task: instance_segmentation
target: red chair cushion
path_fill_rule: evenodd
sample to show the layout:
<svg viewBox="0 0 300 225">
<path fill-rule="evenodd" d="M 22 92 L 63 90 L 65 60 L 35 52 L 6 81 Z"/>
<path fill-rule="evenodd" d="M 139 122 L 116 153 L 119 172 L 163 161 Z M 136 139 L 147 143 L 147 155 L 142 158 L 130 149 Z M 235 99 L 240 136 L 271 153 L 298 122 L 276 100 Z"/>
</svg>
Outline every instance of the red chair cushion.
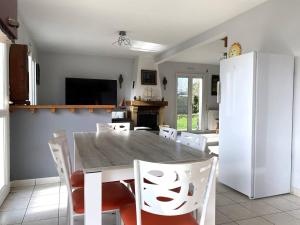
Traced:
<svg viewBox="0 0 300 225">
<path fill-rule="evenodd" d="M 145 225 L 198 225 L 196 220 L 194 218 L 191 213 L 178 216 L 164 216 L 152 214 L 144 211 L 142 211 L 142 224 Z M 136 225 L 136 211 L 135 204 L 133 203 L 131 204 L 125 205 L 120 208 L 120 211 L 121 217 L 124 223 L 124 225 Z"/>
<path fill-rule="evenodd" d="M 71 175 L 71 186 L 74 188 L 83 188 L 84 186 L 84 174 L 82 170 L 78 170 L 74 172 Z"/>
<path fill-rule="evenodd" d="M 132 194 L 124 185 L 119 182 L 110 182 L 108 183 L 103 183 L 102 186 L 102 211 L 106 211 L 118 209 L 123 205 L 124 205 L 135 202 L 134 198 Z M 72 198 L 73 202 L 74 212 L 80 214 L 84 213 L 84 188 L 80 188 L 75 190 L 72 192 Z"/>
</svg>

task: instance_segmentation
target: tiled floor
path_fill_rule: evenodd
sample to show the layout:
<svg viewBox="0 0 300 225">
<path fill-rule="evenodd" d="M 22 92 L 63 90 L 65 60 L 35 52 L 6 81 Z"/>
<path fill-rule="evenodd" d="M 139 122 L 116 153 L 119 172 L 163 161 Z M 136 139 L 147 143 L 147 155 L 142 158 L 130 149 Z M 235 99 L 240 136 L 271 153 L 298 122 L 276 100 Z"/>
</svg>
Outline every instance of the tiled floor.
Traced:
<svg viewBox="0 0 300 225">
<path fill-rule="evenodd" d="M 216 224 L 219 225 L 282 225 L 300 225 L 300 198 L 292 195 L 286 195 L 258 200 L 250 200 L 246 197 L 221 184 L 217 184 L 217 199 Z M 12 188 L 12 191 L 4 203 L 0 208 L 0 225 L 14 224 L 35 225 L 66 225 L 66 217 L 67 195 L 65 186 L 60 184 L 49 184 L 47 185 Z M 115 224 L 114 215 L 109 214 L 104 216 L 103 223 L 106 225 L 111 225 Z M 83 218 L 79 218 L 74 224 L 83 224 Z"/>
</svg>

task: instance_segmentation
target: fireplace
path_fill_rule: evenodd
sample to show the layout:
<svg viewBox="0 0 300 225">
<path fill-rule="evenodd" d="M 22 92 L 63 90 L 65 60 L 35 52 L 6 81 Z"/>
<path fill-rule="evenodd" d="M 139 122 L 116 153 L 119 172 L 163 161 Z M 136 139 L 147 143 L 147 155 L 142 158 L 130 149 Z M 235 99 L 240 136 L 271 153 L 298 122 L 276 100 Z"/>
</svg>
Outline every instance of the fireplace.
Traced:
<svg viewBox="0 0 300 225">
<path fill-rule="evenodd" d="M 156 110 L 138 109 L 137 116 L 137 126 L 140 127 L 148 127 L 152 129 L 153 130 L 158 130 L 158 116 L 159 112 L 160 111 Z"/>
<path fill-rule="evenodd" d="M 161 125 L 165 124 L 164 121 L 164 109 L 168 104 L 168 102 L 164 101 L 138 101 L 134 100 L 136 101 L 126 101 L 126 105 L 129 107 L 128 114 L 130 119 L 134 122 L 134 126 L 145 127 L 149 127 L 154 130 L 158 130 L 159 125 Z"/>
</svg>

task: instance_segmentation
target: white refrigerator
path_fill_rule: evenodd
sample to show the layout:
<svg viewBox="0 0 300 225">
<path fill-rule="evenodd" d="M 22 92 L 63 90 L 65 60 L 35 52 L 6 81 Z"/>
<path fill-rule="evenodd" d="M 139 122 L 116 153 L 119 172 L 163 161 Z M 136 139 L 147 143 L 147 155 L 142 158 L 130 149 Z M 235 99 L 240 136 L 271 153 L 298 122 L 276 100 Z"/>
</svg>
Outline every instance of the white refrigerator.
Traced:
<svg viewBox="0 0 300 225">
<path fill-rule="evenodd" d="M 290 192 L 291 180 L 291 156 L 292 134 L 293 88 L 294 60 L 293 56 L 271 54 L 252 52 L 239 56 L 221 61 L 220 70 L 220 91 L 219 96 L 220 112 L 219 119 L 220 127 L 219 150 L 219 181 L 224 184 L 248 196 L 252 199 L 260 198 L 282 194 Z"/>
</svg>

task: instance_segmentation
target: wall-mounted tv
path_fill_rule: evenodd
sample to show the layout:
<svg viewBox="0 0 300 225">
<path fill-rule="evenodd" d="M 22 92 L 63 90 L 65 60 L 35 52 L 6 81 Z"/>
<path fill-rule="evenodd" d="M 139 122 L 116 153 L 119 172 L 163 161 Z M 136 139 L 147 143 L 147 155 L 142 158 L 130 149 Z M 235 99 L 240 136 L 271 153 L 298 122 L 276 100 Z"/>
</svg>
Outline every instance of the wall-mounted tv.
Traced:
<svg viewBox="0 0 300 225">
<path fill-rule="evenodd" d="M 117 105 L 117 80 L 92 79 L 72 78 L 66 78 L 65 83 L 65 103 L 68 105 Z"/>
</svg>

